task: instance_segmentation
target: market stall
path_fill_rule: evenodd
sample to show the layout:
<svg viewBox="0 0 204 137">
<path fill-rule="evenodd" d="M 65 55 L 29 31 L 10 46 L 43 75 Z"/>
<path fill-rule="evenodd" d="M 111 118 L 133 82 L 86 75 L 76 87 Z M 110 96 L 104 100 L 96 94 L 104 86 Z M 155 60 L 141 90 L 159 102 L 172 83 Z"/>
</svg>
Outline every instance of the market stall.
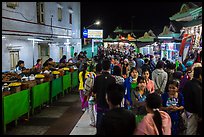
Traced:
<svg viewBox="0 0 204 137">
<path fill-rule="evenodd" d="M 45 82 L 47 83 L 43 83 L 32 87 L 31 92 L 31 106 L 32 114 L 34 114 L 34 110 L 35 108 L 40 106 L 41 108 L 44 103 L 49 103 L 50 95 L 50 82 Z"/>
<path fill-rule="evenodd" d="M 17 122 L 18 118 L 22 116 L 27 113 L 29 120 L 30 104 L 30 90 L 24 90 L 7 96 L 4 96 L 2 99 L 2 106 L 3 118 L 3 122 L 4 132 L 6 132 L 6 125 L 11 122 L 14 121 L 17 126 Z"/>
<path fill-rule="evenodd" d="M 63 96 L 65 92 L 69 90 L 68 89 L 72 88 L 71 87 L 71 73 L 70 72 L 66 72 L 68 73 L 62 77 L 63 83 Z"/>
<path fill-rule="evenodd" d="M 77 86 L 78 86 L 79 82 L 78 77 L 78 70 L 75 69 L 72 73 L 71 71 L 71 87 L 74 88 Z"/>
<path fill-rule="evenodd" d="M 4 129 L 4 134 L 6 131 L 6 125 L 12 122 L 14 120 L 17 126 L 17 120 L 21 117 L 27 113 L 29 119 L 30 113 L 34 115 L 34 110 L 39 107 L 42 108 L 42 106 L 46 103 L 52 103 L 54 97 L 55 97 L 57 101 L 57 95 L 61 93 L 64 95 L 65 91 L 72 87 L 77 87 L 78 83 L 78 71 L 79 70 L 71 68 L 73 69 L 64 68 L 64 71 L 58 71 L 56 76 L 56 71 L 44 71 L 48 73 L 47 74 L 41 73 L 43 74 L 36 74 L 35 79 L 22 79 L 22 77 L 15 74 L 9 73 L 2 75 L 2 79 L 4 79 L 4 84 L 2 88 L 2 111 L 3 117 L 2 117 Z M 10 80 L 15 79 L 14 82 Z"/>
</svg>

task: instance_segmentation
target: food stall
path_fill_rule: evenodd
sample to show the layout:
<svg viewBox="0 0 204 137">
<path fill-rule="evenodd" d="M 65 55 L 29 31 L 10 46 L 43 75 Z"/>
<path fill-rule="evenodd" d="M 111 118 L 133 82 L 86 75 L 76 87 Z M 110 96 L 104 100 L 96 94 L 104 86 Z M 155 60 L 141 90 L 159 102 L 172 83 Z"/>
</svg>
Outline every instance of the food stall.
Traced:
<svg viewBox="0 0 204 137">
<path fill-rule="evenodd" d="M 45 103 L 48 104 L 52 103 L 54 98 L 57 100 L 57 97 L 60 93 L 60 95 L 64 96 L 65 92 L 72 88 L 72 87 L 76 87 L 78 84 L 78 70 L 73 68 L 73 66 L 70 66 L 66 65 L 68 66 L 60 69 L 48 70 L 43 69 L 39 72 L 43 72 L 34 76 L 34 80 L 32 74 L 26 78 L 19 75 L 18 74 L 9 72 L 2 75 L 2 80 L 3 84 L 2 89 L 2 108 L 3 115 L 2 120 L 3 118 L 4 134 L 6 131 L 6 125 L 12 122 L 14 120 L 16 125 L 18 120 L 18 119 L 26 114 L 29 120 L 30 114 L 32 115 L 36 114 L 34 113 L 35 109 L 42 108 L 42 107 Z"/>
</svg>

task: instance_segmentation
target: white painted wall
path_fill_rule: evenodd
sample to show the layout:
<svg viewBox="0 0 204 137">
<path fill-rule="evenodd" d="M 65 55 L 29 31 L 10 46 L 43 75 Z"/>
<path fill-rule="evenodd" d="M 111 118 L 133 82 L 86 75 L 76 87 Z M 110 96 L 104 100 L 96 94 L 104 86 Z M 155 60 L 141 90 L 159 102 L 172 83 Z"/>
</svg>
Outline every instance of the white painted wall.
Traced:
<svg viewBox="0 0 204 137">
<path fill-rule="evenodd" d="M 8 47 L 12 46 L 15 49 L 19 49 L 19 59 L 24 61 L 25 63 L 25 67 L 27 68 L 31 68 L 33 65 L 33 50 L 32 41 L 16 39 L 7 38 L 2 40 L 2 71 L 6 71 L 10 70 L 10 59 L 9 52 L 10 52 L 7 47 L 10 46 Z M 38 48 L 39 47 L 35 46 L 34 51 L 34 63 L 36 63 L 36 61 L 38 58 Z M 35 45 L 37 45 L 36 43 Z M 19 46 L 21 47 L 18 47 Z"/>
<path fill-rule="evenodd" d="M 44 2 L 45 9 L 45 24 L 51 25 L 51 15 L 53 15 L 52 22 L 52 26 L 58 26 L 71 29 L 69 32 L 71 32 L 69 35 L 73 38 L 70 39 L 71 45 L 75 45 L 75 52 L 81 52 L 81 32 L 80 25 L 81 19 L 80 2 L 48 2 Z M 2 71 L 10 70 L 10 60 L 9 51 L 7 48 L 8 45 L 13 45 L 11 46 L 20 45 L 21 47 L 19 53 L 19 59 L 24 60 L 25 62 L 25 67 L 30 68 L 33 66 L 33 46 L 32 41 L 27 40 L 28 37 L 18 36 L 19 37 L 14 36 L 10 36 L 6 35 L 7 39 L 2 39 Z M 37 23 L 36 2 L 19 2 L 17 9 L 6 8 L 6 2 L 2 2 L 2 17 L 6 17 L 18 19 Z M 51 28 L 48 26 L 46 26 L 15 21 L 13 21 L 2 18 L 2 30 L 8 30 L 23 31 L 30 32 L 47 33 L 51 34 Z M 59 46 L 50 46 L 50 57 L 54 59 L 54 61 L 58 62 L 60 58 L 59 55 Z M 59 3 L 61 4 L 62 10 L 62 22 L 58 21 L 57 14 L 57 9 Z M 64 29 L 56 28 L 52 31 L 57 34 L 66 35 L 68 34 Z M 72 25 L 69 24 L 68 16 L 70 7 L 73 11 Z M 64 52 L 69 60 L 70 54 L 70 47 L 65 45 Z M 36 43 L 35 45 L 34 64 L 38 58 L 38 48 Z M 57 39 L 63 44 L 67 39 Z M 2 31 L 3 35 L 6 32 Z M 22 12 L 23 16 L 20 14 L 18 14 Z M 15 13 L 13 12 L 20 12 Z"/>
</svg>

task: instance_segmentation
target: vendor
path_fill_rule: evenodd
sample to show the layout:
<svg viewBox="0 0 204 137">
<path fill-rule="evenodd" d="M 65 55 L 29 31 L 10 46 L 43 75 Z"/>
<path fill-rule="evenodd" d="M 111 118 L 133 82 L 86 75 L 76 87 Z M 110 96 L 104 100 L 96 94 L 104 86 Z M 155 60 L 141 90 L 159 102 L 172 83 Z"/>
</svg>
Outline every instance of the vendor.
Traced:
<svg viewBox="0 0 204 137">
<path fill-rule="evenodd" d="M 51 58 L 50 58 L 44 62 L 43 66 L 44 68 L 47 67 L 51 70 L 55 70 L 53 63 L 53 59 Z"/>
<path fill-rule="evenodd" d="M 23 60 L 19 60 L 14 71 L 14 72 L 18 74 L 22 73 L 22 71 L 26 69 L 24 66 L 24 61 Z"/>
<path fill-rule="evenodd" d="M 66 61 L 66 55 L 63 55 L 59 62 L 60 63 L 64 63 L 65 65 Z"/>
<path fill-rule="evenodd" d="M 47 67 L 47 66 L 52 64 L 53 60 L 54 59 L 50 58 L 48 59 L 44 62 L 43 67 Z"/>
<path fill-rule="evenodd" d="M 19 60 L 17 65 L 16 66 L 15 70 L 13 71 L 19 74 L 20 73 L 25 69 L 24 65 L 24 61 L 23 60 Z"/>
<path fill-rule="evenodd" d="M 42 59 L 37 59 L 37 62 L 35 66 L 34 67 L 34 68 L 39 70 L 42 69 Z"/>
</svg>

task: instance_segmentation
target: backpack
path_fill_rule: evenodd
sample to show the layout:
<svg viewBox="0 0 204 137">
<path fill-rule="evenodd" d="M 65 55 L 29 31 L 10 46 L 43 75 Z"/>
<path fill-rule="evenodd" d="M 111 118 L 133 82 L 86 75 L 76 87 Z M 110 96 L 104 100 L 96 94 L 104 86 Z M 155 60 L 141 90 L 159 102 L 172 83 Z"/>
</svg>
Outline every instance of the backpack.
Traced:
<svg viewBox="0 0 204 137">
<path fill-rule="evenodd" d="M 89 95 L 92 89 L 93 88 L 95 75 L 93 73 L 89 73 L 87 78 L 84 83 L 84 93 L 87 97 Z"/>
</svg>

